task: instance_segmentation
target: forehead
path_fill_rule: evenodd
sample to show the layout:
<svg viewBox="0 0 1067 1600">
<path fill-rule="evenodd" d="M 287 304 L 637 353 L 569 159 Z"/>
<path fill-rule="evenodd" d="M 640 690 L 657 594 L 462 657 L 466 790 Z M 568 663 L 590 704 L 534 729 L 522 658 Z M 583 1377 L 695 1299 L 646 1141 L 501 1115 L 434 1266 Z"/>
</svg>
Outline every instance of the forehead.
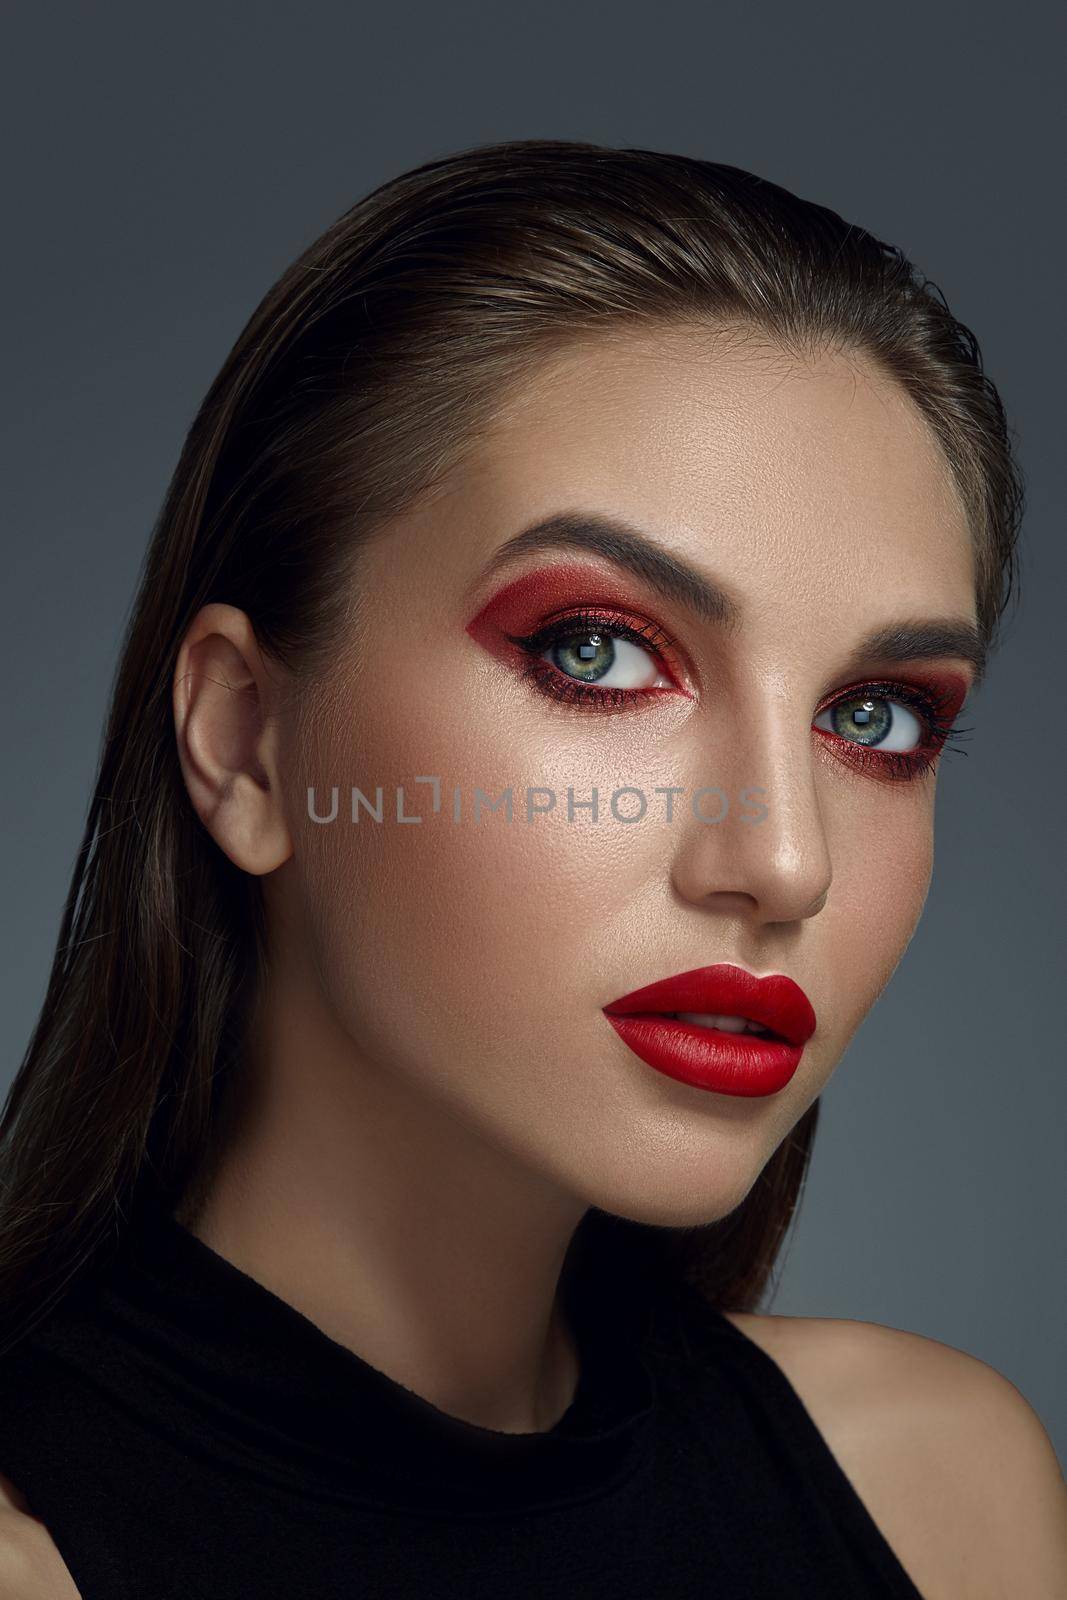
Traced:
<svg viewBox="0 0 1067 1600">
<path fill-rule="evenodd" d="M 747 330 L 677 327 L 614 334 L 567 346 L 526 373 L 501 400 L 492 421 L 437 491 L 391 525 L 390 538 L 365 554 L 365 573 L 387 611 L 390 588 L 416 586 L 440 602 L 467 603 L 494 551 L 524 527 L 564 510 L 604 513 L 634 524 L 738 595 L 745 613 L 747 644 L 782 650 L 785 640 L 841 645 L 889 621 L 942 615 L 974 619 L 975 571 L 971 534 L 947 460 L 923 415 L 902 388 L 861 353 L 825 350 L 800 360 Z"/>
<path fill-rule="evenodd" d="M 756 336 L 733 331 L 676 330 L 622 335 L 569 349 L 546 364 L 503 408 L 480 450 L 480 491 L 493 512 L 489 523 L 504 533 L 502 518 L 554 510 L 557 503 L 618 512 L 663 535 L 676 549 L 737 580 L 807 586 L 808 577 L 833 570 L 839 585 L 868 587 L 873 576 L 889 587 L 886 601 L 943 601 L 961 611 L 971 609 L 974 574 L 972 543 L 962 503 L 945 456 L 927 420 L 900 385 L 859 352 L 822 351 L 801 361 Z"/>
</svg>

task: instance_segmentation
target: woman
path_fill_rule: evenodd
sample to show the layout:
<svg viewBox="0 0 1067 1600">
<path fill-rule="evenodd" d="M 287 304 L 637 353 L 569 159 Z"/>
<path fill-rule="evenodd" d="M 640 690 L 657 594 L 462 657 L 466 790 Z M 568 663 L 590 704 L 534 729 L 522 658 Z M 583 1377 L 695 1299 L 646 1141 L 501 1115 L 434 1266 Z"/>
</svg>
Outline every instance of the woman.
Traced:
<svg viewBox="0 0 1067 1600">
<path fill-rule="evenodd" d="M 254 313 L 194 420 L 155 533 L 121 662 L 92 809 L 43 1014 L 5 1111 L 0 1430 L 10 1594 L 112 1596 L 927 1596 L 1054 1595 L 1064 1576 L 1063 1487 L 1042 1425 L 1006 1378 L 933 1340 L 857 1322 L 763 1316 L 757 1310 L 801 1189 L 823 1087 L 909 942 L 929 883 L 935 766 L 981 673 L 1012 583 L 1021 494 L 1000 404 L 971 337 L 899 253 L 829 212 L 735 168 L 654 152 L 535 140 L 474 149 L 422 166 L 368 195 L 302 254 Z"/>
</svg>

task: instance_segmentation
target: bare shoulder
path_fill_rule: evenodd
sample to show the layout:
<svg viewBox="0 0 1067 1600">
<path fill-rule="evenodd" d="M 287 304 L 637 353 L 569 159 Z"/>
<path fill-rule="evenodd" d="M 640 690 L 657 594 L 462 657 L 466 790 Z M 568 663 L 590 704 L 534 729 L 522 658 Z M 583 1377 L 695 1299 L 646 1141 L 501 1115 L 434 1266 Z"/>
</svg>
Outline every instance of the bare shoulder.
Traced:
<svg viewBox="0 0 1067 1600">
<path fill-rule="evenodd" d="M 727 1313 L 730 1321 L 780 1365 L 876 1523 L 926 1600 L 1008 1600 L 1025 1593 L 1029 1600 L 1058 1600 L 1067 1594 L 1067 1487 L 1045 1428 L 1027 1400 L 1007 1378 L 979 1358 L 923 1335 L 858 1320 Z"/>
<path fill-rule="evenodd" d="M 24 1496 L 9 1479 L 0 1474 L 0 1594 L 7 1600 L 81 1600 L 81 1595 L 45 1526 L 31 1514 Z"/>
</svg>

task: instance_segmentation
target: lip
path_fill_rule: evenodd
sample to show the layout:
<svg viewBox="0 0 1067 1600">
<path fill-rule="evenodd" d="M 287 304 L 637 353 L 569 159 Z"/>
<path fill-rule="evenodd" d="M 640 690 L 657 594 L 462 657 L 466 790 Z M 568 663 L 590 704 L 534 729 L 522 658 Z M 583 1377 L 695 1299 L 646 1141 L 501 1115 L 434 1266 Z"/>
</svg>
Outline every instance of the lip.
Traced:
<svg viewBox="0 0 1067 1600">
<path fill-rule="evenodd" d="M 699 1088 L 740 1096 L 762 1096 L 780 1091 L 795 1073 L 805 1046 L 817 1027 L 815 1012 L 801 987 L 781 973 L 760 978 L 730 963 L 693 969 L 645 986 L 603 1007 L 603 1012 L 621 1038 L 640 1059 L 658 1071 Z M 729 1033 L 680 1021 L 669 1013 L 688 1012 L 744 1016 L 771 1030 L 777 1037 Z"/>
</svg>

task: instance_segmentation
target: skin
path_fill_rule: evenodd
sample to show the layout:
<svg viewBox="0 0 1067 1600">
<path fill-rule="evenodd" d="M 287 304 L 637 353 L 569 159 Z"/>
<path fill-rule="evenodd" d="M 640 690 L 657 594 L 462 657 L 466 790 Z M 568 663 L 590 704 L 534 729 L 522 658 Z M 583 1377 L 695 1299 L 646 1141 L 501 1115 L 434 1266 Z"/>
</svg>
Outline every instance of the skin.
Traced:
<svg viewBox="0 0 1067 1600">
<path fill-rule="evenodd" d="M 942 454 L 912 402 L 861 357 L 825 352 L 801 364 L 754 340 L 680 328 L 571 348 L 523 383 L 459 473 L 364 552 L 352 594 L 369 593 L 322 684 L 297 685 L 258 649 L 249 618 L 228 605 L 206 606 L 185 637 L 173 682 L 176 737 L 191 802 L 221 850 L 264 883 L 271 971 L 248 1043 L 254 1089 L 236 1137 L 202 1203 L 181 1217 L 202 1239 L 375 1366 L 453 1415 L 510 1432 L 550 1427 L 572 1399 L 578 1364 L 555 1290 L 567 1243 L 589 1204 L 664 1227 L 712 1221 L 740 1203 L 777 1147 L 823 1088 L 902 955 L 922 910 L 931 870 L 935 774 L 897 782 L 857 765 L 812 722 L 830 694 L 868 678 L 920 679 L 934 671 L 970 682 L 967 661 L 852 663 L 857 643 L 876 626 L 929 619 L 975 621 L 974 572 L 966 520 Z M 985 1364 L 930 1339 L 861 1322 L 734 1314 L 733 1321 L 781 1364 L 852 1482 L 927 1600 L 1051 1599 L 1067 1590 L 1067 1498 L 1047 1434 L 1017 1389 Z M 567 564 L 582 573 L 576 603 L 620 577 L 602 558 L 535 554 L 485 580 L 485 563 L 518 528 L 565 508 L 622 516 L 730 591 L 742 610 L 736 629 L 700 620 L 628 578 L 629 612 L 666 630 L 684 655 L 685 680 L 637 707 L 582 710 L 537 693 L 481 617 L 500 589 L 524 573 Z M 787 1086 L 761 1099 L 709 1093 L 652 1071 L 615 1035 L 600 1007 L 654 979 L 718 961 L 794 978 L 810 998 L 819 1024 Z M 584 798 L 622 786 L 764 787 L 769 815 L 758 827 L 703 825 L 683 803 L 671 824 L 542 819 L 450 823 L 451 792 L 546 786 Z M 0 1484 L 0 1578 L 20 1600 L 77 1593 L 47 1533 L 9 1485 Z M 390 821 L 394 785 L 407 785 L 406 813 L 430 811 L 420 773 L 442 777 L 444 812 L 413 826 Z M 382 784 L 386 821 L 348 823 L 347 790 Z M 338 822 L 319 826 L 306 813 L 310 785 L 326 804 L 333 783 L 343 795 Z"/>
<path fill-rule="evenodd" d="M 975 619 L 973 555 L 962 508 L 937 445 L 906 396 L 858 358 L 826 354 L 802 365 L 754 341 L 676 329 L 567 351 L 521 389 L 456 479 L 365 551 L 354 584 L 374 600 L 316 693 L 300 692 L 258 650 L 248 618 L 227 605 L 205 607 L 186 636 L 175 677 L 175 725 L 190 799 L 216 842 L 241 868 L 264 877 L 274 964 L 252 1041 L 255 1100 L 204 1207 L 187 1221 L 202 1238 L 384 1371 L 453 1414 L 506 1431 L 549 1427 L 568 1405 L 578 1375 L 573 1345 L 554 1298 L 565 1247 L 588 1205 L 667 1227 L 706 1222 L 733 1209 L 826 1081 L 905 949 L 925 901 L 931 865 L 934 778 L 892 782 L 858 771 L 811 726 L 817 703 L 861 676 L 845 667 L 859 639 L 877 625 L 921 618 Z M 579 561 L 591 587 L 619 574 L 601 558 L 534 555 L 484 581 L 485 563 L 514 531 L 564 506 L 622 515 L 736 595 L 743 624 L 726 631 L 628 580 L 636 612 L 665 629 L 686 653 L 686 684 L 634 709 L 585 712 L 544 697 L 467 627 L 505 585 L 524 573 Z M 765 1099 L 711 1094 L 648 1069 L 613 1032 L 600 1007 L 653 979 L 719 960 L 791 976 L 809 996 L 820 1024 L 788 1086 Z M 418 825 L 310 821 L 306 792 L 407 784 L 408 811 L 430 809 L 414 775 L 441 774 L 446 794 L 545 786 L 587 797 L 593 786 L 765 788 L 770 814 L 759 827 L 704 825 L 684 805 L 671 824 L 489 818 L 453 826 L 448 809 Z"/>
</svg>

